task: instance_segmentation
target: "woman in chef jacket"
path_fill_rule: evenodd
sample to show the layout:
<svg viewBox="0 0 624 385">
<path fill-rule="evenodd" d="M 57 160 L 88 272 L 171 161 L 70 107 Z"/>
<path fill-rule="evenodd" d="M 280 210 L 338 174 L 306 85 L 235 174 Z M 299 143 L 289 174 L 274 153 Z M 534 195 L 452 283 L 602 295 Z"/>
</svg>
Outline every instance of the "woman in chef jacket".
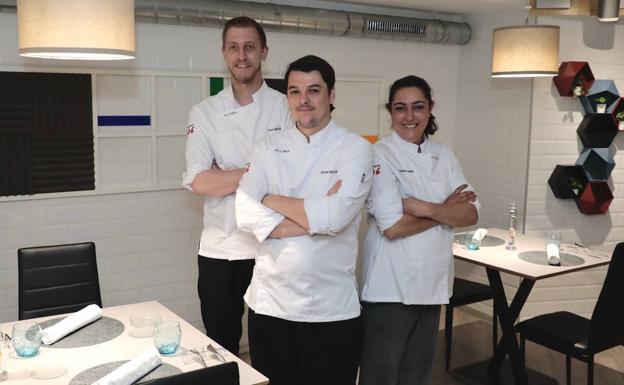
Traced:
<svg viewBox="0 0 624 385">
<path fill-rule="evenodd" d="M 391 116 L 393 133 L 374 145 L 373 187 L 367 201 L 369 225 L 364 247 L 363 285 L 361 294 L 364 323 L 364 341 L 360 373 L 360 385 L 428 384 L 429 380 L 438 328 L 441 304 L 448 304 L 454 278 L 452 246 L 454 227 L 473 225 L 477 222 L 479 205 L 472 187 L 468 183 L 457 160 L 447 146 L 428 140 L 438 127 L 432 114 L 434 103 L 431 89 L 424 79 L 411 75 L 395 81 L 391 87 L 386 107 Z"/>
</svg>

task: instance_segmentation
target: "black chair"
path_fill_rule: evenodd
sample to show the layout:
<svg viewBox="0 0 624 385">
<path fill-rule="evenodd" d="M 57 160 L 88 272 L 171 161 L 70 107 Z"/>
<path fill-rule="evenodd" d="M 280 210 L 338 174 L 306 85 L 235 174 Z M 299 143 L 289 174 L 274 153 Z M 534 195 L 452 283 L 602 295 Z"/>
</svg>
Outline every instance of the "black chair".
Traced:
<svg viewBox="0 0 624 385">
<path fill-rule="evenodd" d="M 19 320 L 59 314 L 77 311 L 90 304 L 102 305 L 96 259 L 95 243 L 90 242 L 74 244 L 23 248 L 18 249 Z"/>
<path fill-rule="evenodd" d="M 624 311 L 622 297 L 624 290 L 624 242 L 616 246 L 598 299 L 590 319 L 568 312 L 562 311 L 540 315 L 516 324 L 516 329 L 520 334 L 520 345 L 522 357 L 524 357 L 526 339 L 566 355 L 566 371 L 567 385 L 571 384 L 571 356 L 588 364 L 587 377 L 587 385 L 593 385 L 594 355 L 605 350 L 624 344 Z"/>
<path fill-rule="evenodd" d="M 182 373 L 167 377 L 160 378 L 145 382 L 140 382 L 141 385 L 227 385 L 240 385 L 238 365 L 235 361 L 223 364 Z"/>
<path fill-rule="evenodd" d="M 454 277 L 453 296 L 449 299 L 449 303 L 446 307 L 445 318 L 446 361 L 446 372 L 449 368 L 451 355 L 453 315 L 454 308 L 469 304 L 493 299 L 492 291 L 489 285 Z M 496 349 L 497 339 L 497 317 L 493 307 L 493 322 L 492 339 L 493 349 Z"/>
</svg>

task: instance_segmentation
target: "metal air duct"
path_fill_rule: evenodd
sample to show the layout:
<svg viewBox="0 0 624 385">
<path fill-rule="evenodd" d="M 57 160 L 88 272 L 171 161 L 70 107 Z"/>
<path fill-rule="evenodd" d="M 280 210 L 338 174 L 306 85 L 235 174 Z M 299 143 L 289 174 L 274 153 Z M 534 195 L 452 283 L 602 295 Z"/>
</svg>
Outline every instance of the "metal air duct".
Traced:
<svg viewBox="0 0 624 385">
<path fill-rule="evenodd" d="M 466 45 L 471 37 L 471 29 L 468 23 L 455 22 L 432 19 L 410 18 L 360 13 L 264 3 L 258 3 L 230 0 L 135 0 L 135 20 L 140 22 L 213 27 L 221 28 L 225 22 L 231 18 L 242 15 L 250 16 L 260 22 L 267 31 L 271 31 L 365 38 L 397 40 L 432 43 Z M 17 0 L 0 0 L 0 12 L 15 12 Z"/>
<path fill-rule="evenodd" d="M 433 43 L 465 45 L 471 38 L 471 27 L 466 23 L 376 15 L 359 13 L 282 5 L 236 1 L 162 0 L 135 0 L 135 12 L 136 20 L 142 22 L 215 27 L 221 27 L 228 20 L 234 17 L 244 15 L 254 18 L 268 31 L 272 31 L 367 38 L 399 40 Z"/>
</svg>

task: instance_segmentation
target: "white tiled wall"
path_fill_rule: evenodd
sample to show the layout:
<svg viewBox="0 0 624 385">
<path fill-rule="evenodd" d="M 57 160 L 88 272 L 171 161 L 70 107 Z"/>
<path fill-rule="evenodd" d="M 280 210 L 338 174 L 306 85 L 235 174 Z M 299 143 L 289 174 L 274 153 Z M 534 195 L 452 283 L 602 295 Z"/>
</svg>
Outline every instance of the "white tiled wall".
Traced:
<svg viewBox="0 0 624 385">
<path fill-rule="evenodd" d="M 151 138 L 147 137 L 129 137 L 125 138 L 99 138 L 98 148 L 100 162 L 99 167 L 98 181 L 101 186 L 105 186 L 112 189 L 117 188 L 146 188 L 150 186 L 151 174 Z"/>
<path fill-rule="evenodd" d="M 561 232 L 564 240 L 570 242 L 580 241 L 584 244 L 610 253 L 617 243 L 624 241 L 624 205 L 623 194 L 624 174 L 621 169 L 624 164 L 624 154 L 621 150 L 615 154 L 616 166 L 611 175 L 610 184 L 615 197 L 606 215 L 585 215 L 580 213 L 572 200 L 560 200 L 555 197 L 546 183 L 556 164 L 573 164 L 579 156 L 582 146 L 576 132 L 583 115 L 580 104 L 576 98 L 559 96 L 550 78 L 535 80 L 531 137 L 531 146 L 528 181 L 526 231 L 540 236 L 545 230 L 554 228 Z M 577 19 L 540 18 L 540 24 L 558 24 L 561 28 L 560 61 L 588 61 L 596 79 L 614 80 L 620 93 L 624 95 L 624 25 L 619 23 L 601 24 L 593 18 Z M 565 310 L 579 313 L 590 317 L 606 271 L 606 267 L 541 281 L 536 284 L 523 313 L 523 318 L 547 311 Z M 614 146 L 623 148 L 621 132 L 614 142 Z"/>
<path fill-rule="evenodd" d="M 456 139 L 456 152 L 470 181 L 475 185 L 484 208 L 481 213 L 480 226 L 507 227 L 507 210 L 510 200 L 515 200 L 519 208 L 519 224 L 526 220 L 525 231 L 530 234 L 541 236 L 545 230 L 558 229 L 566 242 L 580 241 L 587 245 L 610 252 L 617 243 L 624 240 L 624 205 L 622 189 L 624 174 L 621 170 L 624 154 L 616 154 L 616 167 L 611 176 L 615 199 L 606 215 L 587 216 L 580 213 L 572 200 L 559 200 L 554 197 L 547 182 L 556 164 L 574 164 L 582 147 L 575 131 L 582 119 L 581 109 L 577 99 L 559 96 L 550 78 L 535 79 L 533 83 L 527 79 L 493 79 L 489 77 L 492 29 L 499 26 L 521 24 L 522 15 L 494 14 L 471 16 L 469 21 L 473 29 L 473 40 L 460 52 L 459 93 Z M 620 92 L 624 92 L 624 26 L 617 24 L 600 24 L 593 18 L 574 19 L 564 18 L 540 18 L 539 23 L 561 25 L 560 61 L 588 61 L 597 79 L 614 79 Z M 605 275 L 605 267 L 548 279 L 537 282 L 520 317 L 525 318 L 546 312 L 564 310 L 590 316 Z M 458 263 L 457 274 L 486 281 L 482 269 Z M 508 298 L 517 290 L 519 278 L 504 276 Z M 490 314 L 491 303 L 475 304 L 476 309 Z M 619 134 L 615 142 L 621 145 L 622 139 Z"/>
<path fill-rule="evenodd" d="M 197 230 L 201 217 L 201 201 L 183 190 L 34 200 L 0 203 L 0 313 L 1 321 L 17 319 L 17 260 L 16 249 L 20 247 L 76 242 L 94 241 L 96 245 L 101 290 L 104 304 L 108 306 L 154 299 L 160 300 L 190 321 L 197 323 L 199 316 L 198 302 L 193 293 L 194 288 Z"/>
<path fill-rule="evenodd" d="M 202 96 L 201 78 L 191 77 L 157 76 L 155 86 L 157 128 L 161 132 L 178 133 L 181 131 L 179 122 L 186 122 L 188 117 L 188 112 L 191 106 L 201 100 Z"/>
<path fill-rule="evenodd" d="M 523 218 L 529 135 L 531 82 L 526 79 L 494 79 L 490 78 L 491 64 L 491 44 L 492 28 L 516 24 L 524 18 L 523 14 L 492 13 L 483 15 L 472 15 L 468 20 L 472 28 L 473 34 L 471 41 L 461 49 L 457 105 L 457 125 L 455 141 L 455 152 L 463 167 L 466 177 L 474 186 L 482 206 L 479 223 L 480 227 L 508 227 L 508 206 L 512 200 L 516 202 L 518 215 L 517 226 L 521 227 Z M 456 260 L 456 275 L 483 282 L 487 282 L 484 268 Z M 503 274 L 503 280 L 508 297 L 513 295 L 520 282 L 516 277 Z M 475 310 L 490 314 L 492 310 L 490 301 L 472 305 Z"/>
</svg>

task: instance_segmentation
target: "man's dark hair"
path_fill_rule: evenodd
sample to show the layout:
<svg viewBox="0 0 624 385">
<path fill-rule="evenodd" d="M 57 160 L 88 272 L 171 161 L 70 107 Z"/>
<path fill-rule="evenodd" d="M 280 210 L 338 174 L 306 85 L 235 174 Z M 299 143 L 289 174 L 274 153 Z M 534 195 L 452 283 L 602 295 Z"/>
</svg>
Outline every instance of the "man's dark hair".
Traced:
<svg viewBox="0 0 624 385">
<path fill-rule="evenodd" d="M 223 28 L 222 35 L 222 45 L 224 48 L 225 44 L 226 35 L 228 30 L 233 27 L 238 28 L 255 28 L 260 38 L 261 42 L 261 48 L 265 48 L 267 46 L 267 42 L 266 35 L 263 28 L 257 21 L 252 18 L 245 16 L 239 16 L 231 19 L 226 22 Z"/>
<path fill-rule="evenodd" d="M 320 73 L 323 80 L 326 84 L 330 93 L 335 85 L 335 72 L 332 66 L 326 60 L 314 55 L 307 55 L 296 60 L 290 63 L 285 74 L 286 87 L 288 90 L 288 79 L 291 72 L 294 71 L 309 73 L 317 70 Z M 330 107 L 330 111 L 334 110 L 333 103 Z"/>
</svg>

